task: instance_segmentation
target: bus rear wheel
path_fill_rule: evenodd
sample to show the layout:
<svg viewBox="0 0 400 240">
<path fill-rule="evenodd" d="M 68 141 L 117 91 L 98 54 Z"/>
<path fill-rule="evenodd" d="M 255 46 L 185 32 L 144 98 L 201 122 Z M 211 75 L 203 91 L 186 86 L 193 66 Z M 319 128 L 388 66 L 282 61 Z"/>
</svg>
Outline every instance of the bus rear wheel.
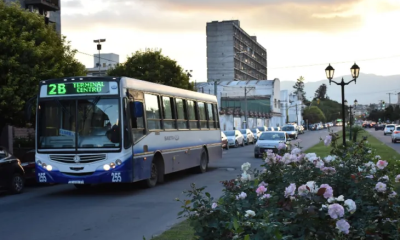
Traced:
<svg viewBox="0 0 400 240">
<path fill-rule="evenodd" d="M 205 173 L 207 171 L 208 165 L 208 158 L 207 153 L 204 148 L 203 148 L 200 158 L 200 165 L 198 166 L 197 171 L 199 173 Z"/>
</svg>

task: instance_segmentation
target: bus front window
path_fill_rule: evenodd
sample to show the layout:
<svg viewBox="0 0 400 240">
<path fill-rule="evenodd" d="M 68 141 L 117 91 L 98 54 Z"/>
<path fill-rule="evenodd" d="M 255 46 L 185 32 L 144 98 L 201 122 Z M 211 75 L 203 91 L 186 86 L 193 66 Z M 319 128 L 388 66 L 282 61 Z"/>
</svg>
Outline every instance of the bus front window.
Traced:
<svg viewBox="0 0 400 240">
<path fill-rule="evenodd" d="M 121 130 L 119 126 L 119 106 L 117 98 L 103 98 L 98 97 L 94 98 L 81 100 L 52 100 L 39 102 L 38 131 L 38 149 L 81 148 L 119 148 L 121 143 Z"/>
</svg>

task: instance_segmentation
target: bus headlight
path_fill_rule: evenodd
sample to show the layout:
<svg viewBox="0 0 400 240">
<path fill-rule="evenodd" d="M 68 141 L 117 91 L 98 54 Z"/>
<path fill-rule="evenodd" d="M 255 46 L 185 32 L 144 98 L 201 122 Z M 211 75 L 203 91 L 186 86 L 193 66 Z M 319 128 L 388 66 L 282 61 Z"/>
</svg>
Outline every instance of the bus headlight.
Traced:
<svg viewBox="0 0 400 240">
<path fill-rule="evenodd" d="M 115 166 L 116 166 L 114 162 L 112 162 L 109 164 L 111 168 L 115 168 Z"/>
<path fill-rule="evenodd" d="M 52 169 L 53 169 L 51 165 L 47 165 L 46 168 L 48 171 L 52 171 Z"/>
<path fill-rule="evenodd" d="M 116 163 L 118 166 L 122 164 L 122 162 L 119 158 L 118 160 L 117 158 Z"/>
<path fill-rule="evenodd" d="M 104 170 L 106 171 L 110 170 L 110 165 L 109 164 L 105 164 L 103 167 Z"/>
</svg>

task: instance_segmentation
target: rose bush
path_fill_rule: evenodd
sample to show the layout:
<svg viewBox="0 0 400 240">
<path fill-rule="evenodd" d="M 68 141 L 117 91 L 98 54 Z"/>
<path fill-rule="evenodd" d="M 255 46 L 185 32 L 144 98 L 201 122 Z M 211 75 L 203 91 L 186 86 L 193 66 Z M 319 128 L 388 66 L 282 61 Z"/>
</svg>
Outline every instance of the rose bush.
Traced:
<svg viewBox="0 0 400 240">
<path fill-rule="evenodd" d="M 202 188 L 197 188 L 193 183 L 191 189 L 185 193 L 191 199 L 181 201 L 183 210 L 178 214 L 182 217 L 188 217 L 198 239 L 364 239 L 400 239 L 400 206 L 399 196 L 394 187 L 400 180 L 400 175 L 390 171 L 390 164 L 386 161 L 375 155 L 365 139 L 355 143 L 346 148 L 338 145 L 338 135 L 330 134 L 324 141 L 325 145 L 332 147 L 331 155 L 323 159 L 312 153 L 304 154 L 298 145 L 290 151 L 281 149 L 275 154 L 271 150 L 263 155 L 262 170 L 252 169 L 249 162 L 242 165 L 243 174 L 234 179 L 222 182 L 224 189 L 221 198 L 215 199 Z"/>
</svg>

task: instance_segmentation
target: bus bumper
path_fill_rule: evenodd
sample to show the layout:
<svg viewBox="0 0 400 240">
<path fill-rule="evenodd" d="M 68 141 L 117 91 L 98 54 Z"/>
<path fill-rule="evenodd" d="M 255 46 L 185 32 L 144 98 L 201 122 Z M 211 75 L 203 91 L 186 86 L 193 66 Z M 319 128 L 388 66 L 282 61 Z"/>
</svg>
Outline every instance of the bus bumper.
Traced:
<svg viewBox="0 0 400 240">
<path fill-rule="evenodd" d="M 71 172 L 69 173 L 65 172 L 61 172 L 55 167 L 50 171 L 36 164 L 36 174 L 37 182 L 42 183 L 50 183 L 73 184 L 90 184 L 113 183 L 127 183 L 132 182 L 133 179 L 132 166 L 127 166 L 129 161 L 128 161 L 107 171 L 98 169 L 96 171 L 87 173 Z"/>
</svg>

